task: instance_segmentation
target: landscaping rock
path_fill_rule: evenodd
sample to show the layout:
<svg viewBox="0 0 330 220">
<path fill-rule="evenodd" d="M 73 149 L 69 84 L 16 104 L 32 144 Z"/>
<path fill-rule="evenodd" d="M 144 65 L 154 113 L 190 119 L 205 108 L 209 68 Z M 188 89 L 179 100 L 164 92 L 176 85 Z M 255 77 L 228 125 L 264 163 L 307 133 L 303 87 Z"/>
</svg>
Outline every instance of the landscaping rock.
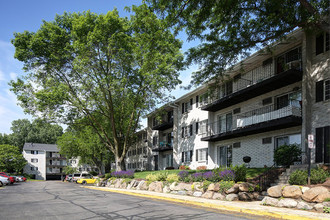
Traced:
<svg viewBox="0 0 330 220">
<path fill-rule="evenodd" d="M 245 192 L 239 192 L 238 195 L 239 200 L 242 201 L 252 201 L 253 199 L 253 195 L 251 193 Z"/>
<path fill-rule="evenodd" d="M 123 181 L 123 179 L 116 179 L 114 185 L 115 188 L 120 188 L 121 185 Z"/>
<path fill-rule="evenodd" d="M 171 191 L 169 186 L 164 186 L 163 191 L 163 193 L 170 193 Z"/>
<path fill-rule="evenodd" d="M 261 203 L 262 205 L 277 206 L 279 202 L 279 201 L 278 199 L 266 196 L 266 198 L 265 196 Z"/>
<path fill-rule="evenodd" d="M 330 202 L 323 202 L 322 204 L 326 207 L 330 207 Z"/>
<path fill-rule="evenodd" d="M 323 206 L 324 208 L 323 204 L 319 203 L 314 205 L 314 209 L 318 212 L 323 212 Z"/>
<path fill-rule="evenodd" d="M 202 196 L 202 198 L 211 199 L 213 197 L 214 193 L 213 191 L 209 191 L 205 192 Z"/>
<path fill-rule="evenodd" d="M 260 198 L 260 193 L 258 192 L 253 192 L 252 195 L 254 199 L 258 200 L 259 196 Z M 262 199 L 261 198 L 261 200 L 262 200 Z"/>
<path fill-rule="evenodd" d="M 226 196 L 226 200 L 231 201 L 238 201 L 239 199 L 237 194 L 229 194 Z"/>
<path fill-rule="evenodd" d="M 226 199 L 225 195 L 224 195 L 220 193 L 214 193 L 213 197 L 212 198 L 212 199 L 221 200 L 225 200 Z"/>
<path fill-rule="evenodd" d="M 203 193 L 199 191 L 195 191 L 193 194 L 193 196 L 197 197 L 201 197 Z"/>
<path fill-rule="evenodd" d="M 263 196 L 268 196 L 268 195 L 267 191 L 262 191 L 261 194 Z"/>
<path fill-rule="evenodd" d="M 282 199 L 279 201 L 277 206 L 279 207 L 294 208 L 296 207 L 298 203 L 297 201 L 293 199 L 285 198 L 286 199 Z"/>
<path fill-rule="evenodd" d="M 278 198 L 282 196 L 282 188 L 286 185 L 278 185 L 268 188 L 267 192 L 270 197 L 273 197 Z"/>
<path fill-rule="evenodd" d="M 220 189 L 220 184 L 218 183 L 216 183 L 214 188 L 214 192 L 218 192 Z"/>
<path fill-rule="evenodd" d="M 141 180 L 136 188 L 138 190 L 148 190 L 147 182 L 143 180 L 142 181 Z"/>
<path fill-rule="evenodd" d="M 298 203 L 296 207 L 298 209 L 308 210 L 312 210 L 313 208 L 313 206 L 303 201 L 302 201 L 298 202 Z"/>
<path fill-rule="evenodd" d="M 302 196 L 302 192 L 299 186 L 286 186 L 282 191 L 282 193 L 283 197 L 288 198 L 292 198 L 297 199 L 301 197 Z"/>
<path fill-rule="evenodd" d="M 194 189 L 195 191 L 199 191 L 202 192 L 203 191 L 202 184 L 199 182 L 195 182 L 193 183 Z"/>
<path fill-rule="evenodd" d="M 186 195 L 187 194 L 186 191 L 182 190 L 181 190 L 176 193 L 179 195 Z"/>
<path fill-rule="evenodd" d="M 163 182 L 155 182 L 155 187 L 154 191 L 157 192 L 161 192 L 159 193 L 163 192 Z"/>
<path fill-rule="evenodd" d="M 238 193 L 239 189 L 239 185 L 237 184 L 236 184 L 229 189 L 224 192 L 227 194 L 234 194 Z"/>
<path fill-rule="evenodd" d="M 179 184 L 177 182 L 173 182 L 170 186 L 170 190 L 172 191 L 176 190 L 176 186 Z"/>
<path fill-rule="evenodd" d="M 302 187 L 301 189 L 302 193 L 304 193 L 311 188 L 307 187 Z"/>
<path fill-rule="evenodd" d="M 215 188 L 215 184 L 213 183 L 211 183 L 208 187 L 207 191 L 214 191 Z"/>
<path fill-rule="evenodd" d="M 302 199 L 308 202 L 316 202 L 320 203 L 324 201 L 326 198 L 330 198 L 330 193 L 327 188 L 320 186 L 319 187 L 315 187 L 308 190 L 302 195 Z"/>
<path fill-rule="evenodd" d="M 191 191 L 186 191 L 186 195 L 193 196 L 193 193 L 195 192 Z"/>
<path fill-rule="evenodd" d="M 156 187 L 156 182 L 151 182 L 148 188 L 148 191 L 155 191 Z"/>
<path fill-rule="evenodd" d="M 126 183 L 123 179 L 122 183 L 121 183 L 119 188 L 124 189 L 128 188 L 127 187 L 127 181 Z"/>
<path fill-rule="evenodd" d="M 192 191 L 192 184 L 183 183 L 179 183 L 177 186 L 176 188 L 175 186 L 175 190 L 179 190 L 177 191 L 183 190 L 188 191 Z"/>
<path fill-rule="evenodd" d="M 242 183 L 240 183 L 239 186 L 239 191 L 242 192 L 249 192 L 249 188 L 252 186 L 248 183 L 244 182 Z"/>
</svg>

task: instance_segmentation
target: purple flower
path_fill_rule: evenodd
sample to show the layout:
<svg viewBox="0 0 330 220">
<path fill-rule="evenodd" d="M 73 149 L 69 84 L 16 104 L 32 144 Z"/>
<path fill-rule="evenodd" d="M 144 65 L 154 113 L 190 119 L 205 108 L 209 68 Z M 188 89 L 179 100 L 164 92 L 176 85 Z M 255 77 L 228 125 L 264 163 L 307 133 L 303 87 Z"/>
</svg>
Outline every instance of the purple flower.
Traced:
<svg viewBox="0 0 330 220">
<path fill-rule="evenodd" d="M 179 172 L 178 175 L 179 176 L 181 180 L 184 180 L 187 176 L 188 178 L 189 172 L 185 170 L 184 170 L 183 170 Z"/>
<path fill-rule="evenodd" d="M 191 175 L 193 181 L 199 182 L 197 181 L 203 181 L 203 173 L 200 173 L 198 172 Z"/>
<path fill-rule="evenodd" d="M 207 171 L 209 172 L 205 172 L 203 175 L 203 178 L 207 180 L 209 180 L 213 179 L 214 175 L 213 177 L 213 172 L 211 171 Z"/>
<path fill-rule="evenodd" d="M 221 180 L 228 181 L 234 181 L 235 177 L 235 175 L 234 171 L 225 169 L 226 170 L 221 171 L 219 175 Z"/>
<path fill-rule="evenodd" d="M 116 171 L 111 173 L 112 178 L 113 177 L 120 178 L 134 178 L 134 171 L 130 170 L 126 171 Z"/>
</svg>

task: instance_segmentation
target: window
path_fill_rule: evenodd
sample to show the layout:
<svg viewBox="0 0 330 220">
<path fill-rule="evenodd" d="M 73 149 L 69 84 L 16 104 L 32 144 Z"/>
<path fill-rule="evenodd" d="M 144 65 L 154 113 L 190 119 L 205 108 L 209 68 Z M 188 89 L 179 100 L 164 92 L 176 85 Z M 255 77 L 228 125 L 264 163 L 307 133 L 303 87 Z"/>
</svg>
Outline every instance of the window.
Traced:
<svg viewBox="0 0 330 220">
<path fill-rule="evenodd" d="M 34 158 L 32 158 L 31 161 L 33 163 L 37 163 L 38 161 L 38 159 Z"/>
<path fill-rule="evenodd" d="M 199 96 L 197 94 L 196 99 L 196 109 L 198 107 L 199 101 Z"/>
<path fill-rule="evenodd" d="M 221 167 L 229 167 L 232 163 L 232 146 L 230 145 L 226 146 L 219 146 L 218 149 L 218 165 Z"/>
<path fill-rule="evenodd" d="M 182 162 L 191 162 L 192 160 L 192 154 L 193 154 L 192 150 L 190 151 L 186 151 L 182 152 Z"/>
<path fill-rule="evenodd" d="M 207 161 L 208 155 L 208 148 L 203 148 L 205 149 L 200 149 L 196 150 L 196 161 Z"/>
<path fill-rule="evenodd" d="M 191 125 L 193 124 L 189 125 L 189 133 L 191 137 L 193 134 L 193 125 Z"/>
<path fill-rule="evenodd" d="M 275 102 L 276 100 L 276 109 L 280 109 L 285 107 L 288 106 L 293 106 L 301 108 L 300 107 L 301 95 L 301 91 L 299 91 L 290 93 L 280 96 L 276 97 Z"/>
<path fill-rule="evenodd" d="M 200 124 L 200 128 L 201 134 L 206 134 L 208 129 L 208 119 L 201 121 Z"/>
<path fill-rule="evenodd" d="M 232 129 L 232 113 L 230 113 L 223 115 L 219 115 L 218 118 L 218 132 L 216 133 L 223 133 L 229 131 L 233 130 Z"/>
<path fill-rule="evenodd" d="M 38 153 L 38 151 L 31 150 L 31 154 L 37 155 Z"/>
<path fill-rule="evenodd" d="M 316 47 L 316 55 L 317 55 L 329 50 L 329 33 L 325 33 L 323 32 L 316 36 L 316 41 L 315 45 Z"/>
<path fill-rule="evenodd" d="M 31 167 L 31 171 L 38 171 L 38 167 Z"/>
<path fill-rule="evenodd" d="M 158 142 L 158 138 L 159 137 L 155 136 L 153 138 L 153 146 L 157 146 Z"/>
<path fill-rule="evenodd" d="M 290 69 L 301 69 L 301 47 L 300 47 L 293 49 L 278 57 L 277 56 L 276 63 L 276 73 L 281 73 Z"/>
<path fill-rule="evenodd" d="M 202 106 L 208 104 L 208 93 L 205 93 L 199 97 L 199 102 L 201 107 Z"/>
<path fill-rule="evenodd" d="M 193 125 L 191 124 L 192 125 L 182 127 L 181 133 L 181 137 L 183 138 L 187 137 L 192 136 L 193 132 Z"/>
<path fill-rule="evenodd" d="M 330 126 L 325 126 L 327 127 L 322 127 L 316 128 L 316 142 L 315 149 L 315 162 L 318 163 L 330 163 L 330 151 L 329 147 L 330 143 Z"/>
<path fill-rule="evenodd" d="M 293 144 L 298 144 L 300 147 L 301 143 L 301 134 L 292 134 L 294 135 L 289 135 L 278 137 L 276 139 L 275 144 L 275 148 L 280 147 L 278 146 Z"/>
<path fill-rule="evenodd" d="M 186 113 L 187 112 L 192 109 L 192 105 L 193 99 L 189 99 L 191 100 L 188 102 L 182 103 L 182 114 Z"/>
<path fill-rule="evenodd" d="M 199 131 L 199 122 L 196 122 L 195 125 L 195 131 L 197 135 Z"/>
<path fill-rule="evenodd" d="M 327 80 L 323 80 L 316 82 L 316 102 L 324 101 L 325 100 L 329 100 L 330 98 L 330 81 L 328 78 Z"/>
</svg>

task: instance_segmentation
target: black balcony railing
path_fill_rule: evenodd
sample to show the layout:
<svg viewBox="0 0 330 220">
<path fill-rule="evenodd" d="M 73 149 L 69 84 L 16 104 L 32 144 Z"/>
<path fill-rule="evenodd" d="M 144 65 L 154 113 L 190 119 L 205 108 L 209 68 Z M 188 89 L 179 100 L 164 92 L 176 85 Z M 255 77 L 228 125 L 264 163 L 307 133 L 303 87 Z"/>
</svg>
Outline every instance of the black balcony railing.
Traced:
<svg viewBox="0 0 330 220">
<path fill-rule="evenodd" d="M 172 143 L 164 142 L 159 142 L 159 144 L 155 146 L 154 146 L 152 150 L 155 151 L 162 151 L 173 150 L 173 145 Z"/>
<path fill-rule="evenodd" d="M 173 127 L 173 119 L 169 119 L 171 120 L 164 120 L 160 122 L 153 125 L 152 129 L 155 130 L 165 130 L 170 128 Z"/>
<path fill-rule="evenodd" d="M 301 117 L 301 109 L 300 102 L 296 100 L 291 100 L 289 104 L 285 106 L 278 105 L 271 105 L 236 115 L 230 115 L 223 119 L 212 123 L 207 124 L 201 128 L 202 130 L 202 138 L 229 133 L 235 131 L 247 128 L 248 127 L 252 127 L 259 124 L 272 121 L 283 118 L 292 116 L 297 117 Z M 260 129 L 260 127 L 257 128 Z"/>
</svg>

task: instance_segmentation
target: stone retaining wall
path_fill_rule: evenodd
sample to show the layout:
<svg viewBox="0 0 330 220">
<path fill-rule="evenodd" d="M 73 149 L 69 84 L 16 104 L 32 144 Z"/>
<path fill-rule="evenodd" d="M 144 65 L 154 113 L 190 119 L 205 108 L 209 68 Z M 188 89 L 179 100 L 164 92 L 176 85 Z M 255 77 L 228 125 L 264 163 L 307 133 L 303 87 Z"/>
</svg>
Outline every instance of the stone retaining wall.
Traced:
<svg viewBox="0 0 330 220">
<path fill-rule="evenodd" d="M 271 187 L 267 190 L 267 196 L 262 201 L 262 205 L 267 205 L 279 207 L 294 208 L 306 210 L 313 210 L 313 209 L 317 211 L 322 212 L 324 207 L 330 207 L 330 201 L 324 201 L 330 199 L 330 193 L 328 189 L 321 186 L 312 188 L 293 185 L 278 185 Z"/>
</svg>

